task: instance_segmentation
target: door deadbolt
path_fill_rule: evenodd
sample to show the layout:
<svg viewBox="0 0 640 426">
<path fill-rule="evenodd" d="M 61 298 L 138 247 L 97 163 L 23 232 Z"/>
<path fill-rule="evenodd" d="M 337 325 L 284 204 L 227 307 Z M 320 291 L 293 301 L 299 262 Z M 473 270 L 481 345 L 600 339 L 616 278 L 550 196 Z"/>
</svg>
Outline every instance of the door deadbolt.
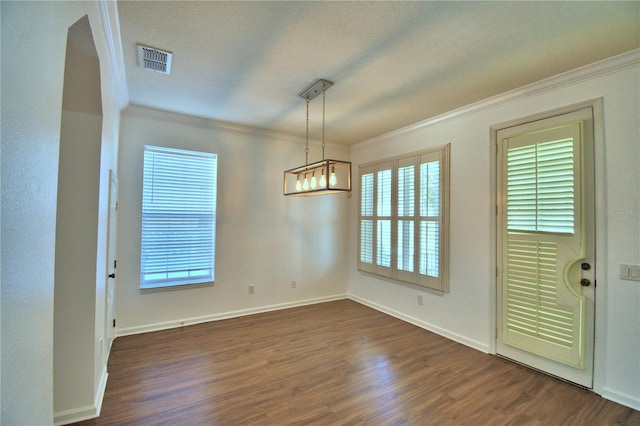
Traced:
<svg viewBox="0 0 640 426">
<path fill-rule="evenodd" d="M 585 262 L 581 264 L 581 269 L 587 271 L 591 269 L 591 265 L 589 263 Z"/>
</svg>

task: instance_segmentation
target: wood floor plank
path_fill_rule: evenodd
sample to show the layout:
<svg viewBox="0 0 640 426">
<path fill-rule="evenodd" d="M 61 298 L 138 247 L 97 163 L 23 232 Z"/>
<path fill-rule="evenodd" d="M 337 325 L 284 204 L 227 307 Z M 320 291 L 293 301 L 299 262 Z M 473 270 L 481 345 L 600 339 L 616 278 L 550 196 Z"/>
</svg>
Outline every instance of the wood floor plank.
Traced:
<svg viewBox="0 0 640 426">
<path fill-rule="evenodd" d="M 120 425 L 490 425 L 640 425 L 640 412 L 603 399 L 595 394 L 494 356 L 482 353 L 349 300 L 331 302 L 115 339 L 109 362 L 109 377 L 100 417 L 76 424 L 81 426 Z"/>
</svg>

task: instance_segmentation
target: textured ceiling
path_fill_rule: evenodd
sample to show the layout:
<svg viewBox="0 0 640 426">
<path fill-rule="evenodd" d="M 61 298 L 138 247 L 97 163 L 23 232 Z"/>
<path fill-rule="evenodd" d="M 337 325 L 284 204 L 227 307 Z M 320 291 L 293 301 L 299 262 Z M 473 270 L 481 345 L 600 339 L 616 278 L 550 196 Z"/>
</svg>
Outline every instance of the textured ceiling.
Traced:
<svg viewBox="0 0 640 426">
<path fill-rule="evenodd" d="M 353 144 L 550 76 L 640 47 L 640 2 L 255 2 L 117 1 L 130 103 L 147 107 L 302 136 L 305 131 L 305 103 L 297 94 L 320 77 L 336 82 L 327 93 L 326 138 L 329 143 Z M 173 52 L 172 73 L 168 76 L 138 68 L 136 58 L 136 43 Z M 310 102 L 311 138 L 319 138 L 321 125 L 321 97 Z"/>
</svg>

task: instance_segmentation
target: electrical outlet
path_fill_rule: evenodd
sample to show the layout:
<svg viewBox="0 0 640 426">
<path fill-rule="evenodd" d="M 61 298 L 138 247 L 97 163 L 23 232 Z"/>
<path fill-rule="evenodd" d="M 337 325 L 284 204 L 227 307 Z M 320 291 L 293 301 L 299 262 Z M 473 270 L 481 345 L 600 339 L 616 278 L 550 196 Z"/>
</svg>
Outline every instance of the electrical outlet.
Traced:
<svg viewBox="0 0 640 426">
<path fill-rule="evenodd" d="M 417 295 L 417 301 L 418 305 L 423 305 L 423 296 L 421 295 Z"/>
<path fill-rule="evenodd" d="M 297 285 L 296 281 L 291 281 L 291 288 L 294 289 L 295 289 Z"/>
<path fill-rule="evenodd" d="M 640 281 L 640 265 L 620 264 L 620 279 L 625 280 L 636 281 Z"/>
<path fill-rule="evenodd" d="M 255 292 L 255 285 L 251 284 L 250 286 L 249 284 L 248 290 L 249 294 L 254 294 Z"/>
</svg>

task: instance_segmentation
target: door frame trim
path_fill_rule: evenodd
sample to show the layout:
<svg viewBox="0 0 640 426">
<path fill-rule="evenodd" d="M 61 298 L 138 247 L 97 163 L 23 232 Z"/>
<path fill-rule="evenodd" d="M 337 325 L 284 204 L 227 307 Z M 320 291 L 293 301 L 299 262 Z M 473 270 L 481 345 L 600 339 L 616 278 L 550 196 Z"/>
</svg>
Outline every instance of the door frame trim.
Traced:
<svg viewBox="0 0 640 426">
<path fill-rule="evenodd" d="M 489 353 L 496 355 L 497 323 L 497 295 L 498 277 L 497 238 L 498 223 L 497 206 L 497 192 L 498 178 L 497 174 L 498 160 L 498 145 L 497 135 L 498 131 L 512 127 L 569 113 L 586 108 L 591 108 L 593 113 L 594 199 L 595 216 L 594 220 L 595 230 L 595 242 L 594 253 L 595 259 L 600 259 L 595 270 L 595 280 L 598 285 L 594 290 L 594 311 L 593 386 L 592 391 L 601 394 L 604 384 L 606 361 L 606 291 L 602 291 L 606 288 L 607 264 L 602 260 L 606 258 L 606 238 L 604 216 L 605 187 L 604 176 L 605 167 L 603 99 L 600 97 L 584 101 L 495 124 L 490 126 L 490 136 L 491 170 L 490 174 L 491 184 L 491 201 L 490 206 L 494 219 L 491 223 L 491 262 L 494 273 L 490 290 L 489 337 Z"/>
<path fill-rule="evenodd" d="M 109 274 L 111 270 L 115 273 L 117 268 L 112 268 L 110 256 L 111 249 L 113 250 L 114 260 L 117 260 L 117 242 L 118 238 L 117 233 L 118 211 L 118 189 L 119 181 L 118 176 L 115 170 L 109 169 L 109 176 L 108 204 L 107 227 L 106 268 L 106 273 Z M 111 285 L 113 286 L 113 292 L 111 304 L 113 311 L 113 319 L 115 322 L 115 293 L 117 285 L 116 277 L 112 285 L 109 281 L 111 278 L 105 276 L 105 331 L 103 353 L 106 368 L 110 354 L 113 342 L 117 336 L 115 329 L 110 320 L 109 303 L 109 297 L 108 293 Z M 115 202 L 115 221 L 113 224 L 116 229 L 112 230 L 112 211 L 111 207 L 113 202 Z M 113 243 L 111 240 L 111 234 L 113 230 L 115 232 Z M 115 182 L 115 195 L 113 192 L 113 185 Z M 111 328 L 111 334 L 108 332 Z"/>
</svg>

